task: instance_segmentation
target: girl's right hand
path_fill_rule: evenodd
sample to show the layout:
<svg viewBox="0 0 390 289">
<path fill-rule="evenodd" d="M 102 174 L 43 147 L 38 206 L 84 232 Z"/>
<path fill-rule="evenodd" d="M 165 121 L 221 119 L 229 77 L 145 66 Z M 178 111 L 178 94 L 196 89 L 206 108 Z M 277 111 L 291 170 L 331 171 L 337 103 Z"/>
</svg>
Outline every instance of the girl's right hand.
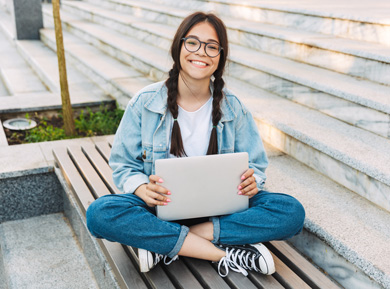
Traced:
<svg viewBox="0 0 390 289">
<path fill-rule="evenodd" d="M 149 184 L 144 184 L 138 187 L 134 193 L 136 195 L 142 199 L 149 207 L 154 207 L 157 205 L 164 206 L 168 204 L 171 200 L 167 196 L 171 194 L 166 188 L 159 184 L 164 182 L 161 178 L 155 175 L 149 175 Z"/>
</svg>

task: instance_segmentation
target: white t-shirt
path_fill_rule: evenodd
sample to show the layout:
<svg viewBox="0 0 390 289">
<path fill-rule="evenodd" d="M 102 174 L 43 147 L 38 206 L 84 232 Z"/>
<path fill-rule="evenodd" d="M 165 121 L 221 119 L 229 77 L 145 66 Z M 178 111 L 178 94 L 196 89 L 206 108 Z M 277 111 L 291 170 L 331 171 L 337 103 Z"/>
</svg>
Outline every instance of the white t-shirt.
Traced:
<svg viewBox="0 0 390 289">
<path fill-rule="evenodd" d="M 210 136 L 212 128 L 212 97 L 204 104 L 204 105 L 194 112 L 190 112 L 185 110 L 179 106 L 179 110 L 177 122 L 179 123 L 184 149 L 187 155 L 188 156 L 197 156 L 206 155 L 209 143 Z M 173 125 L 173 119 L 172 121 L 171 132 Z M 170 154 L 170 157 L 175 157 L 175 156 Z"/>
</svg>

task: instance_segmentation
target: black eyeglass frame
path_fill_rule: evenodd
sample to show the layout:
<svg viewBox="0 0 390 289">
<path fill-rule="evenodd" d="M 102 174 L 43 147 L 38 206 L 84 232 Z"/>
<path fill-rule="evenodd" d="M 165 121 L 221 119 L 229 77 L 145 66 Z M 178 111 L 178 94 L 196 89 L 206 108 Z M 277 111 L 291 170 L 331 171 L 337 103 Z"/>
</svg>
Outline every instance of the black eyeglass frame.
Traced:
<svg viewBox="0 0 390 289">
<path fill-rule="evenodd" d="M 206 55 L 212 58 L 216 57 L 220 54 L 223 49 L 223 48 L 219 43 L 213 42 L 205 42 L 201 41 L 198 39 L 194 37 L 185 37 L 181 39 L 183 42 L 184 46 L 188 52 L 196 52 L 201 48 L 202 44 L 205 44 L 204 48 Z M 192 39 L 196 40 L 200 43 L 198 49 L 192 51 L 187 48 L 185 43 L 187 39 Z M 206 48 L 208 44 L 217 44 L 219 48 L 218 54 L 214 56 L 211 56 L 207 53 Z"/>
</svg>

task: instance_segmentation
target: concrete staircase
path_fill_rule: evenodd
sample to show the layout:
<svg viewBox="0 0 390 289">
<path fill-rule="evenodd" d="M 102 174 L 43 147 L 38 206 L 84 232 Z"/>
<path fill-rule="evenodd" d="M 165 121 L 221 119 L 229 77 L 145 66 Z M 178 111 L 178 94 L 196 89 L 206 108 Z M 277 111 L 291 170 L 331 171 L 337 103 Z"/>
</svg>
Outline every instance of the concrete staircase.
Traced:
<svg viewBox="0 0 390 289">
<path fill-rule="evenodd" d="M 123 108 L 132 96 L 145 85 L 165 78 L 171 65 L 168 49 L 175 30 L 185 16 L 195 10 L 214 11 L 226 22 L 229 33 L 231 51 L 225 77 L 228 87 L 235 91 L 254 115 L 270 156 L 267 186 L 270 190 L 288 193 L 298 198 L 305 206 L 307 213 L 304 232 L 290 241 L 345 288 L 390 288 L 390 133 L 390 35 L 389 6 L 382 0 L 372 1 L 370 14 L 365 6 L 357 3 L 353 10 L 343 1 L 330 0 L 324 3 L 314 1 L 297 3 L 254 1 L 219 0 L 207 1 L 151 0 L 147 1 L 119 0 L 88 0 L 84 1 L 62 1 L 61 17 L 63 21 L 64 37 L 67 60 L 82 84 L 88 81 L 103 95 L 113 96 Z M 32 54 L 35 49 L 55 51 L 55 42 L 51 6 L 44 6 L 45 28 L 41 30 L 41 40 L 47 47 L 38 42 L 32 47 L 30 42 L 17 44 L 21 55 Z M 28 61 L 35 71 L 43 71 L 43 64 L 34 66 L 34 61 Z"/>
<path fill-rule="evenodd" d="M 21 113 L 31 111 L 37 111 L 59 109 L 61 108 L 61 101 L 57 59 L 56 53 L 39 41 L 28 40 L 14 41 L 14 37 L 11 16 L 8 10 L 0 9 L 0 50 L 1 54 L 0 61 L 0 114 L 4 114 Z M 68 62 L 67 67 L 69 88 L 73 107 L 98 106 L 103 103 L 113 103 L 113 98 L 105 93 L 93 82 Z"/>
</svg>

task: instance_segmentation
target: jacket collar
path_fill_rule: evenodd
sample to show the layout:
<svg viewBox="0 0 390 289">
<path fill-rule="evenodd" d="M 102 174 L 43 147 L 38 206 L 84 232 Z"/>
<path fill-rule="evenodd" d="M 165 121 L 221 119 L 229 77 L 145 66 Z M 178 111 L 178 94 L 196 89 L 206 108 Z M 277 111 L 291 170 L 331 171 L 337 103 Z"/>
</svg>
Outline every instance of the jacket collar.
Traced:
<svg viewBox="0 0 390 289">
<path fill-rule="evenodd" d="M 159 84 L 157 88 L 153 94 L 146 100 L 144 107 L 150 111 L 156 113 L 160 114 L 165 115 L 167 110 L 167 88 L 164 81 L 157 83 Z M 221 106 L 222 116 L 220 122 L 232 121 L 236 116 L 231 106 L 226 97 L 227 92 L 224 88 L 224 96 L 222 100 Z M 213 93 L 213 84 L 214 83 L 210 82 L 210 89 Z"/>
</svg>

